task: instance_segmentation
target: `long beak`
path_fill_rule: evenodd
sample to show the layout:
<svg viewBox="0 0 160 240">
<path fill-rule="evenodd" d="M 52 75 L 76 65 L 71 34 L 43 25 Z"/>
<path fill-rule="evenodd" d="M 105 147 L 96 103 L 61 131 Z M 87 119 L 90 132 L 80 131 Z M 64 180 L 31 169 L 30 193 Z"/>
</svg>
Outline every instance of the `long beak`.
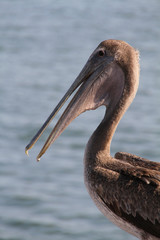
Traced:
<svg viewBox="0 0 160 240">
<path fill-rule="evenodd" d="M 96 64 L 93 66 L 94 65 L 90 63 L 90 58 L 74 82 L 66 93 L 55 108 L 46 121 L 37 133 L 33 138 L 30 143 L 26 146 L 25 150 L 26 154 L 28 154 L 28 150 L 31 149 L 36 142 L 42 134 L 51 121 L 55 116 L 60 109 L 73 92 L 80 86 L 79 90 L 77 92 L 62 115 L 54 128 L 51 133 L 43 147 L 37 157 L 38 162 L 39 161 L 41 156 L 43 155 L 48 148 L 64 130 L 70 123 L 70 122 L 83 112 L 87 110 L 94 109 L 98 107 L 94 100 L 94 95 L 92 91 L 90 91 L 91 88 L 96 80 L 103 71 L 104 70 L 105 62 L 101 62 L 101 64 Z"/>
<path fill-rule="evenodd" d="M 34 145 L 43 133 L 44 131 L 52 120 L 56 115 L 58 112 L 62 107 L 67 100 L 71 95 L 80 85 L 83 82 L 87 79 L 90 73 L 89 68 L 88 70 L 87 64 L 86 64 L 78 76 L 70 87 L 66 93 L 57 105 L 45 122 L 36 134 L 32 139 L 28 145 L 27 145 L 25 149 L 25 152 L 28 156 L 28 150 L 30 150 Z"/>
</svg>

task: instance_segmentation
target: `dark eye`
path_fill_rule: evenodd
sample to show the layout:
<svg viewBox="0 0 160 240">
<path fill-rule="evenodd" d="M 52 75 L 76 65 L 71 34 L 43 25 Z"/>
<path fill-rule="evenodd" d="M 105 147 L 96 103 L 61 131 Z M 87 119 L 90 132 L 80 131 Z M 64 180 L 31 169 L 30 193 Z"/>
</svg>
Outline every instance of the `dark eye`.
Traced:
<svg viewBox="0 0 160 240">
<path fill-rule="evenodd" d="M 98 55 L 99 53 L 100 58 L 101 57 L 105 55 L 105 52 L 103 50 L 99 50 Z"/>
</svg>

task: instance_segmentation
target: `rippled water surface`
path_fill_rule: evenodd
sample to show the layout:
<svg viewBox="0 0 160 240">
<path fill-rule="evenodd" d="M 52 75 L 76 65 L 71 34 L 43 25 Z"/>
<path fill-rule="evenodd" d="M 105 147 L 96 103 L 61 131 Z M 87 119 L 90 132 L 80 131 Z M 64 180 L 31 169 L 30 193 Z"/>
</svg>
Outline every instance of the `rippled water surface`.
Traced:
<svg viewBox="0 0 160 240">
<path fill-rule="evenodd" d="M 24 152 L 25 146 L 40 127 L 82 68 L 91 53 L 102 40 L 111 38 L 125 40 L 139 50 L 141 54 L 141 69 L 140 86 L 136 98 L 119 125 L 112 144 L 112 155 L 117 151 L 127 151 L 159 162 L 160 150 L 160 48 L 159 42 L 160 38 L 160 1 L 156 0 L 115 1 L 99 0 L 61 1 L 41 0 L 0 0 L 0 7 L 0 137 L 0 240 L 75 240 L 90 239 L 94 240 L 135 239 L 112 224 L 99 212 L 92 202 L 84 186 L 83 179 L 83 155 L 85 146 L 89 137 L 104 115 L 104 108 L 83 114 L 73 122 L 42 158 L 40 163 L 36 163 L 35 159 L 49 132 L 55 123 L 54 121 L 32 150 L 29 159 Z"/>
</svg>

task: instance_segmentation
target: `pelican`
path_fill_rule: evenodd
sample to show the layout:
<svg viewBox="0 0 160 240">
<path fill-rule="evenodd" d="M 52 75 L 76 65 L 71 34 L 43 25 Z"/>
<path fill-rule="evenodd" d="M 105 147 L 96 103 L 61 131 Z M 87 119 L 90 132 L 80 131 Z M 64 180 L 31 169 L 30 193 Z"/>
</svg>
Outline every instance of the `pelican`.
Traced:
<svg viewBox="0 0 160 240">
<path fill-rule="evenodd" d="M 90 195 L 96 205 L 103 214 L 112 222 L 127 232 L 142 240 L 155 240 L 160 239 L 160 164 L 137 156 L 132 154 L 121 152 L 116 153 L 113 158 L 110 154 L 110 147 L 113 135 L 120 120 L 127 109 L 135 97 L 138 88 L 139 80 L 139 55 L 138 51 L 124 41 L 111 39 L 101 42 L 89 58 L 83 69 L 49 117 L 38 132 L 33 138 L 26 148 L 26 153 L 34 145 L 55 115 L 74 91 L 78 89 L 71 101 L 55 126 L 39 154 L 37 158 L 38 161 L 48 148 L 57 138 L 71 122 L 76 117 L 87 110 L 93 110 L 102 105 L 106 106 L 105 114 L 103 119 L 91 136 L 86 146 L 84 157 L 84 174 L 85 184 Z"/>
</svg>

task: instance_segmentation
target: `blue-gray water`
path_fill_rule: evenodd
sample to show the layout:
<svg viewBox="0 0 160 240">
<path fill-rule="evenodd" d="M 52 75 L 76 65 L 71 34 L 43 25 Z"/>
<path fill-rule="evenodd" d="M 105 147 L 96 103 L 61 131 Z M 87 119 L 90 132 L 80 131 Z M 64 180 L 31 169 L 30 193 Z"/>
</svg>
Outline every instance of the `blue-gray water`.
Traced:
<svg viewBox="0 0 160 240">
<path fill-rule="evenodd" d="M 0 0 L 0 137 L 0 240 L 81 240 L 109 240 L 136 239 L 112 224 L 99 212 L 92 202 L 84 186 L 83 179 L 83 156 L 85 145 L 89 137 L 102 118 L 104 112 L 103 108 L 83 114 L 72 123 L 42 158 L 40 164 L 35 161 L 36 157 L 55 121 L 51 125 L 32 150 L 29 159 L 24 152 L 25 147 L 55 106 L 82 68 L 91 53 L 102 40 L 112 38 L 125 40 L 139 50 L 141 54 L 141 69 L 140 86 L 136 98 L 120 123 L 112 143 L 112 155 L 117 151 L 127 151 L 159 162 L 160 150 L 160 46 L 160 0 L 111 1 L 99 0 L 59 1 L 51 0 Z"/>
</svg>

